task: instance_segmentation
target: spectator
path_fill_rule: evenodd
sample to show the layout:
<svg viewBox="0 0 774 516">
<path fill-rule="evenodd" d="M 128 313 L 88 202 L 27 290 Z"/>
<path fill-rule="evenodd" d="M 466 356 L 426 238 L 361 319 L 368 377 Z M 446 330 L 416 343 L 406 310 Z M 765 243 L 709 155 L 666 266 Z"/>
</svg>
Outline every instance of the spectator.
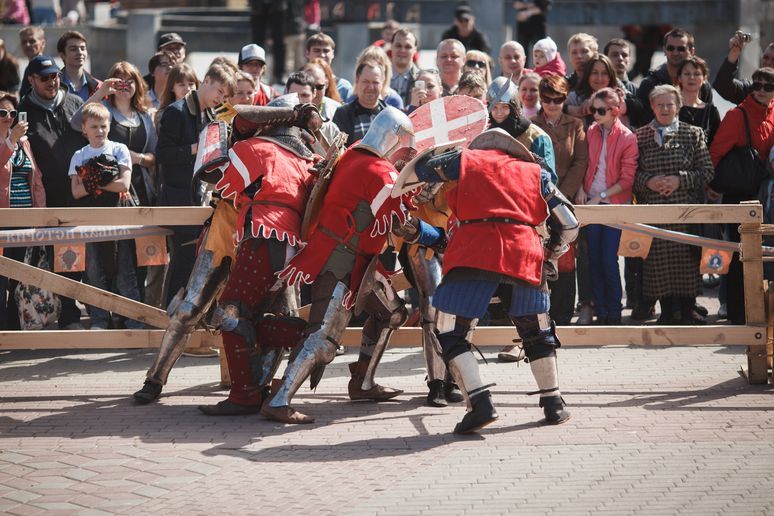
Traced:
<svg viewBox="0 0 774 516">
<path fill-rule="evenodd" d="M 363 61 L 356 67 L 356 82 L 355 86 L 356 96 L 355 100 L 343 106 L 336 111 L 333 121 L 341 131 L 348 134 L 347 146 L 351 145 L 362 138 L 370 126 L 373 118 L 387 106 L 381 98 L 381 93 L 384 83 L 384 75 L 382 66 L 378 63 L 371 61 Z"/>
<path fill-rule="evenodd" d="M 381 37 L 382 38 L 371 44 L 381 48 L 391 57 L 392 44 L 395 32 L 400 29 L 399 23 L 393 19 L 389 19 L 385 21 L 380 33 Z"/>
<path fill-rule="evenodd" d="M 733 37 L 729 40 L 729 51 L 727 56 L 724 60 L 719 69 L 712 85 L 717 92 L 725 99 L 734 104 L 739 104 L 744 101 L 751 91 L 751 87 L 752 81 L 747 79 L 741 80 L 737 79 L 738 71 L 738 61 L 743 49 L 748 43 L 740 34 L 741 31 L 737 31 Z M 765 49 L 761 56 L 760 63 L 761 68 L 767 67 L 774 68 L 774 43 L 769 43 Z"/>
<path fill-rule="evenodd" d="M 525 2 L 519 1 L 513 2 L 513 7 L 517 10 L 516 19 L 517 23 L 516 32 L 519 42 L 525 50 L 536 42 L 546 37 L 547 33 L 546 28 L 547 14 L 550 9 L 553 2 L 552 0 L 535 0 Z"/>
<path fill-rule="evenodd" d="M 105 106 L 97 102 L 93 102 L 84 106 L 81 112 L 82 129 L 88 140 L 89 144 L 74 153 L 70 162 L 69 173 L 71 180 L 71 190 L 75 199 L 81 199 L 83 204 L 88 206 L 117 207 L 121 205 L 121 197 L 129 193 L 131 178 L 131 160 L 128 148 L 123 144 L 109 140 L 110 112 Z M 108 291 L 114 278 L 120 295 L 139 302 L 140 297 L 135 269 L 135 252 L 133 240 L 120 240 L 109 242 L 86 243 L 86 264 L 85 281 L 90 285 Z M 112 181 L 99 187 L 88 181 L 83 181 L 78 171 L 89 161 L 98 157 L 110 159 L 115 164 L 116 174 Z M 110 313 L 98 307 L 87 306 L 91 321 L 90 330 L 104 330 L 110 326 Z M 126 326 L 130 329 L 140 329 L 144 326 L 140 321 L 126 320 Z M 119 81 L 111 80 L 109 85 L 102 90 L 106 93 Z M 111 271 L 115 271 L 115 278 L 110 277 Z"/>
<path fill-rule="evenodd" d="M 636 136 L 619 120 L 620 109 L 625 105 L 623 91 L 603 87 L 592 96 L 591 108 L 595 121 L 588 130 L 587 137 L 589 159 L 584 181 L 575 198 L 576 203 L 583 205 L 618 204 L 631 204 L 632 188 L 637 167 L 638 149 Z M 622 290 L 618 254 L 621 230 L 599 224 L 589 224 L 584 230 L 586 234 L 595 310 L 597 315 L 596 324 L 607 325 L 619 325 L 621 321 L 622 303 Z"/>
<path fill-rule="evenodd" d="M 709 72 L 706 62 L 701 58 L 693 56 L 683 61 L 678 69 L 677 82 L 680 92 L 682 106 L 679 113 L 679 118 L 682 122 L 699 127 L 704 131 L 706 144 L 710 146 L 720 123 L 720 117 L 717 108 L 710 102 L 705 103 L 699 97 L 701 87 L 707 80 Z"/>
<path fill-rule="evenodd" d="M 750 134 L 750 144 L 757 152 L 760 159 L 765 161 L 774 144 L 774 68 L 766 67 L 757 69 L 752 75 L 751 92 L 738 107 L 728 112 L 720 124 L 710 147 L 710 153 L 713 166 L 717 166 L 721 159 L 736 147 L 745 147 L 748 143 L 747 134 Z M 744 284 L 741 264 L 736 253 L 732 259 L 727 278 L 727 300 L 728 318 L 734 324 L 744 324 Z M 736 243 L 740 241 L 737 224 L 726 224 L 726 239 Z M 736 204 L 749 199 L 738 195 L 723 195 L 723 203 Z M 748 122 L 745 127 L 745 114 Z"/>
<path fill-rule="evenodd" d="M 159 204 L 163 206 L 189 206 L 199 204 L 200 200 L 193 198 L 191 184 L 195 159 L 198 147 L 198 138 L 202 129 L 214 119 L 211 109 L 222 103 L 225 98 L 233 95 L 235 87 L 233 74 L 221 66 L 212 66 L 206 73 L 204 80 L 198 90 L 189 91 L 183 98 L 172 103 L 163 111 L 160 121 L 156 151 L 157 162 L 160 166 L 159 179 L 160 188 L 159 197 Z M 201 228 L 197 226 L 176 226 L 171 239 L 171 257 L 165 282 L 166 304 L 170 302 L 180 288 L 185 286 L 192 269 L 195 258 L 195 246 L 185 244 L 198 237 Z M 173 69 L 168 82 L 172 82 L 175 69 Z M 173 90 L 179 86 L 173 82 Z"/>
<path fill-rule="evenodd" d="M 530 119 L 536 115 L 540 109 L 538 88 L 541 78 L 536 72 L 526 72 L 519 78 L 518 87 L 519 97 L 521 102 L 524 115 Z"/>
<path fill-rule="evenodd" d="M 440 97 L 442 89 L 440 77 L 436 69 L 425 69 L 420 71 L 417 80 L 420 84 L 415 83 L 411 93 L 411 102 L 407 109 L 408 114 L 412 112 L 419 107 Z M 425 87 L 421 87 L 423 81 Z"/>
<path fill-rule="evenodd" d="M 503 76 L 508 77 L 516 84 L 521 76 L 525 69 L 526 59 L 525 51 L 521 44 L 515 41 L 506 41 L 500 48 L 498 60 Z"/>
<path fill-rule="evenodd" d="M 102 84 L 84 69 L 88 57 L 87 40 L 79 31 L 67 31 L 58 39 L 57 50 L 65 65 L 61 72 L 61 83 L 69 92 L 77 95 L 85 102 Z"/>
<path fill-rule="evenodd" d="M 273 98 L 277 96 L 276 92 L 268 85 L 263 84 L 261 80 L 266 70 L 266 59 L 264 49 L 258 45 L 254 44 L 250 44 L 243 47 L 240 52 L 237 65 L 238 69 L 253 76 L 256 84 L 256 94 L 254 98 L 254 105 L 266 105 Z"/>
<path fill-rule="evenodd" d="M 639 99 L 644 109 L 642 115 L 642 122 L 646 123 L 652 120 L 654 115 L 650 108 L 649 94 L 655 86 L 663 84 L 672 85 L 676 84 L 678 69 L 681 63 L 687 58 L 695 54 L 694 37 L 691 33 L 679 28 L 675 28 L 668 32 L 664 38 L 663 50 L 668 61 L 656 69 L 650 71 L 640 84 L 638 92 Z M 712 89 L 709 83 L 705 81 L 702 85 L 699 97 L 703 102 L 712 102 Z"/>
<path fill-rule="evenodd" d="M 59 21 L 61 17 L 61 6 L 59 0 L 30 0 L 31 11 L 30 11 L 33 23 L 40 25 L 56 25 Z"/>
<path fill-rule="evenodd" d="M 0 91 L 12 92 L 17 92 L 20 87 L 19 66 L 15 56 L 7 51 L 4 40 L 0 38 Z"/>
<path fill-rule="evenodd" d="M 320 58 L 326 61 L 330 67 L 332 63 L 335 56 L 335 43 L 331 37 L 321 32 L 319 32 L 307 38 L 305 56 L 308 62 L 316 58 Z M 341 99 L 346 99 L 350 97 L 354 91 L 351 83 L 345 79 L 334 77 L 337 90 Z"/>
<path fill-rule="evenodd" d="M 148 92 L 148 97 L 152 108 L 157 109 L 160 107 L 162 96 L 167 84 L 167 80 L 171 69 L 176 63 L 176 58 L 171 52 L 163 51 L 159 51 L 152 56 L 148 64 L 149 74 L 144 77 Z"/>
<path fill-rule="evenodd" d="M 28 67 L 31 91 L 20 101 L 18 111 L 27 113 L 29 126 L 28 131 L 30 147 L 38 165 L 45 190 L 47 207 L 64 207 L 73 206 L 75 202 L 70 189 L 68 174 L 68 163 L 64 156 L 72 156 L 84 143 L 83 136 L 70 127 L 69 121 L 82 104 L 82 100 L 78 96 L 71 94 L 60 88 L 60 70 L 51 57 L 43 55 L 33 58 Z M 61 297 L 62 309 L 59 320 L 59 329 L 83 329 L 80 323 L 80 311 L 72 299 Z M 78 273 L 63 273 L 62 275 L 79 282 L 82 274 Z"/>
<path fill-rule="evenodd" d="M 441 40 L 456 40 L 460 42 L 466 50 L 479 50 L 488 54 L 491 48 L 485 35 L 475 27 L 475 17 L 470 6 L 466 5 L 462 5 L 456 8 L 454 18 L 453 25 L 442 34 Z"/>
<path fill-rule="evenodd" d="M 229 98 L 228 102 L 233 105 L 253 105 L 255 94 L 256 96 L 257 86 L 254 77 L 250 74 L 240 71 L 235 75 L 236 87 L 234 95 Z"/>
<path fill-rule="evenodd" d="M 173 32 L 162 34 L 159 38 L 157 46 L 157 50 L 160 51 L 164 50 L 174 55 L 176 59 L 176 63 L 183 63 L 186 59 L 186 43 L 179 34 Z"/>
<path fill-rule="evenodd" d="M 392 106 L 403 111 L 404 106 L 402 99 L 398 93 L 389 86 L 392 76 L 392 72 L 390 60 L 382 48 L 378 47 L 372 45 L 364 49 L 360 54 L 356 62 L 358 64 L 364 61 L 372 61 L 378 63 L 382 67 L 384 79 L 381 95 L 384 100 L 386 105 Z M 353 99 L 346 99 L 350 101 Z"/>
<path fill-rule="evenodd" d="M 556 43 L 549 37 L 538 40 L 534 43 L 533 50 L 533 62 L 535 67 L 534 71 L 542 77 L 553 75 L 560 75 L 564 77 L 567 72 L 566 66 L 558 50 Z"/>
<path fill-rule="evenodd" d="M 466 53 L 465 62 L 463 69 L 463 73 L 468 72 L 472 72 L 480 74 L 483 78 L 486 84 L 491 83 L 492 79 L 490 60 L 489 55 L 477 50 L 471 50 Z"/>
<path fill-rule="evenodd" d="M 310 74 L 314 81 L 314 97 L 313 102 L 319 109 L 325 119 L 332 120 L 336 111 L 342 106 L 335 84 L 332 72 L 328 64 L 325 60 L 319 58 L 315 58 L 302 67 L 302 70 Z"/>
<path fill-rule="evenodd" d="M 304 47 L 306 36 L 307 24 L 304 16 L 305 0 L 288 0 L 288 7 L 285 18 L 285 45 L 286 57 L 284 70 L 299 70 L 303 65 L 305 61 L 304 54 Z"/>
<path fill-rule="evenodd" d="M 7 92 L 0 92 L 0 164 L 0 208 L 25 208 L 46 206 L 45 194 L 40 171 L 33 156 L 29 142 L 25 134 L 28 128 L 28 122 L 19 122 L 14 125 L 17 115 L 18 102 L 14 94 Z M 18 311 L 14 294 L 18 282 L 9 278 L 0 276 L 0 330 L 20 330 Z M 23 262 L 26 252 L 26 247 L 7 247 L 2 252 L 2 256 Z"/>
<path fill-rule="evenodd" d="M 405 105 L 408 106 L 410 102 L 410 93 L 419 70 L 412 60 L 416 54 L 418 43 L 417 39 L 414 33 L 407 29 L 397 29 L 392 36 L 391 51 L 391 58 L 393 74 L 390 85 L 401 97 Z"/>
<path fill-rule="evenodd" d="M 437 48 L 436 65 L 440 73 L 443 89 L 443 96 L 455 94 L 457 89 L 459 80 L 462 74 L 466 50 L 460 41 L 453 39 L 445 39 L 439 43 Z"/>
<path fill-rule="evenodd" d="M 629 79 L 628 73 L 630 65 L 630 61 L 631 51 L 629 43 L 625 40 L 620 38 L 614 38 L 607 42 L 602 52 L 608 57 L 612 64 L 619 82 L 629 95 L 636 96 L 638 87 Z"/>
<path fill-rule="evenodd" d="M 21 25 L 25 26 L 30 24 L 31 20 L 26 0 L 9 0 L 6 4 L 6 10 L 3 16 L 3 23 L 10 25 Z"/>
<path fill-rule="evenodd" d="M 167 81 L 166 87 L 161 96 L 159 108 L 155 116 L 157 127 L 159 124 L 163 111 L 171 104 L 182 99 L 191 92 L 199 88 L 200 83 L 192 67 L 184 62 L 176 65 L 170 70 Z"/>
<path fill-rule="evenodd" d="M 702 202 L 705 188 L 713 176 L 713 169 L 703 132 L 699 128 L 680 122 L 678 117 L 681 101 L 679 93 L 673 85 L 659 85 L 650 90 L 651 109 L 655 114 L 654 121 L 636 130 L 639 152 L 639 167 L 635 177 L 634 192 L 639 204 L 689 204 Z M 692 246 L 671 242 L 661 239 L 653 239 L 649 253 L 643 264 L 643 298 L 659 299 L 661 306 L 660 324 L 695 324 L 693 313 L 696 298 L 701 288 L 701 277 L 699 273 L 699 254 Z M 675 231 L 689 233 L 691 229 L 689 224 L 670 224 L 659 227 Z"/>
<path fill-rule="evenodd" d="M 598 41 L 594 36 L 584 33 L 576 33 L 569 38 L 567 45 L 568 52 L 570 56 L 570 63 L 573 68 L 573 73 L 567 77 L 571 90 L 574 90 L 579 84 L 583 77 L 583 71 L 586 64 L 598 51 Z"/>
<path fill-rule="evenodd" d="M 271 0 L 250 0 L 250 18 L 252 33 L 252 40 L 265 48 L 270 38 L 273 46 L 273 64 L 272 69 L 274 83 L 281 83 L 284 74 L 285 58 L 285 30 L 288 7 L 288 1 L 284 0 L 279 1 Z"/>
<path fill-rule="evenodd" d="M 464 72 L 460 79 L 458 91 L 458 94 L 475 98 L 479 100 L 486 105 L 486 98 L 487 84 L 480 73 L 470 71 L 468 72 Z"/>
<path fill-rule="evenodd" d="M 20 46 L 27 60 L 31 62 L 36 57 L 42 55 L 46 45 L 45 34 L 42 28 L 38 26 L 22 28 L 19 32 Z M 29 79 L 29 64 L 24 72 L 21 83 L 19 92 L 20 98 L 24 97 L 31 89 L 31 85 Z"/>
<path fill-rule="evenodd" d="M 296 94 L 300 104 L 314 103 L 315 89 L 315 80 L 309 73 L 302 71 L 291 73 L 286 83 L 285 94 Z M 337 126 L 330 119 L 323 122 L 320 132 L 329 145 L 340 132 Z M 319 155 L 324 156 L 326 153 L 326 148 L 319 141 L 315 141 L 312 145 L 312 150 Z"/>
<path fill-rule="evenodd" d="M 530 120 L 551 137 L 555 154 L 556 168 L 558 179 L 557 186 L 566 197 L 572 200 L 581 187 L 586 170 L 588 159 L 588 151 L 583 123 L 578 119 L 563 113 L 563 106 L 569 92 L 569 86 L 564 76 L 554 75 L 541 79 L 539 86 L 541 105 L 540 112 Z M 559 278 L 551 286 L 551 315 L 558 325 L 569 325 L 574 313 L 576 293 L 575 284 L 576 280 L 575 267 L 566 272 L 559 272 Z"/>
</svg>

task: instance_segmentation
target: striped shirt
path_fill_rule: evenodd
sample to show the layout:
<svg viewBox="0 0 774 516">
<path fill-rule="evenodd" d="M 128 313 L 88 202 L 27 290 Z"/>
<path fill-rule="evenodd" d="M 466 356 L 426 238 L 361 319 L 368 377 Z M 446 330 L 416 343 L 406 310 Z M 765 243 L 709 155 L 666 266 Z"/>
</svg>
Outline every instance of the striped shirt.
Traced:
<svg viewBox="0 0 774 516">
<path fill-rule="evenodd" d="M 17 145 L 16 149 L 11 159 L 12 171 L 10 185 L 10 208 L 25 208 L 33 206 L 32 199 L 32 194 L 30 184 L 30 180 L 32 172 L 32 164 L 30 159 L 24 151 L 21 145 Z"/>
</svg>

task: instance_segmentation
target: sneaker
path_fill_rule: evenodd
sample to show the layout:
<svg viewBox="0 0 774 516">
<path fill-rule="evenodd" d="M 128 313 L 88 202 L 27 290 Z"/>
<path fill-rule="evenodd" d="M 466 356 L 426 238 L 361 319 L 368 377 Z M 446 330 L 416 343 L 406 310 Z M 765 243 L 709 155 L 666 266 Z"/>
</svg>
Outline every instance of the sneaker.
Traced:
<svg viewBox="0 0 774 516">
<path fill-rule="evenodd" d="M 336 356 L 340 356 L 345 354 L 346 350 L 346 348 L 342 345 L 337 345 L 336 352 L 335 351 Z"/>
<path fill-rule="evenodd" d="M 718 315 L 718 319 L 723 320 L 728 319 L 728 314 L 727 305 L 726 303 L 722 303 L 719 308 L 717 315 Z"/>
<path fill-rule="evenodd" d="M 498 362 L 518 362 L 524 359 L 524 353 L 523 348 L 516 345 L 510 345 L 501 349 L 498 355 Z"/>
<path fill-rule="evenodd" d="M 106 325 L 96 324 L 92 324 L 89 329 L 90 330 L 107 330 L 107 326 Z"/>
<path fill-rule="evenodd" d="M 591 325 L 593 320 L 593 314 L 594 314 L 592 306 L 588 304 L 583 304 L 580 309 L 579 316 L 576 322 L 576 325 Z"/>
</svg>

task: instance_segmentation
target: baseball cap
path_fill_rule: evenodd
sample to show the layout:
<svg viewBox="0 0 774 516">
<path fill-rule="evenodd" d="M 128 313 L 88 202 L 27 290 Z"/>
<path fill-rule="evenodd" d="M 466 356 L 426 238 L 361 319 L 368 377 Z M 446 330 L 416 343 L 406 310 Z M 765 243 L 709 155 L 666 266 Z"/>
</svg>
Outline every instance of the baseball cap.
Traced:
<svg viewBox="0 0 774 516">
<path fill-rule="evenodd" d="M 29 63 L 28 68 L 30 74 L 35 74 L 41 76 L 45 76 L 54 73 L 60 72 L 60 69 L 54 60 L 54 59 L 49 56 L 43 55 L 34 57 Z"/>
<path fill-rule="evenodd" d="M 161 35 L 158 41 L 158 50 L 160 50 L 167 46 L 171 44 L 178 44 L 186 46 L 186 42 L 183 40 L 179 34 L 173 32 Z"/>
<path fill-rule="evenodd" d="M 457 7 L 455 11 L 455 18 L 462 20 L 462 19 L 470 17 L 474 14 L 470 6 L 466 5 L 462 5 Z"/>
<path fill-rule="evenodd" d="M 238 64 L 241 66 L 243 63 L 248 62 L 254 60 L 259 60 L 265 64 L 266 60 L 265 51 L 262 47 L 256 44 L 248 44 L 241 49 L 239 56 L 239 60 Z"/>
</svg>

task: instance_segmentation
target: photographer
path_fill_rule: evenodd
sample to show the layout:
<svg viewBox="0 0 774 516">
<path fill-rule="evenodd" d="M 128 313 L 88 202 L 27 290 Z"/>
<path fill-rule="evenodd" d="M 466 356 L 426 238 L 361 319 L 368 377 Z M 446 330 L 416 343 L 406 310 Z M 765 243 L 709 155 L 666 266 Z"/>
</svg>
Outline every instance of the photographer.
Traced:
<svg viewBox="0 0 774 516">
<path fill-rule="evenodd" d="M 738 30 L 729 41 L 729 53 L 719 68 L 712 86 L 724 99 L 735 104 L 740 104 L 751 92 L 752 81 L 748 79 L 738 79 L 738 61 L 744 47 L 752 41 L 752 35 Z M 761 56 L 760 67 L 774 67 L 774 43 L 769 43 Z"/>
</svg>

